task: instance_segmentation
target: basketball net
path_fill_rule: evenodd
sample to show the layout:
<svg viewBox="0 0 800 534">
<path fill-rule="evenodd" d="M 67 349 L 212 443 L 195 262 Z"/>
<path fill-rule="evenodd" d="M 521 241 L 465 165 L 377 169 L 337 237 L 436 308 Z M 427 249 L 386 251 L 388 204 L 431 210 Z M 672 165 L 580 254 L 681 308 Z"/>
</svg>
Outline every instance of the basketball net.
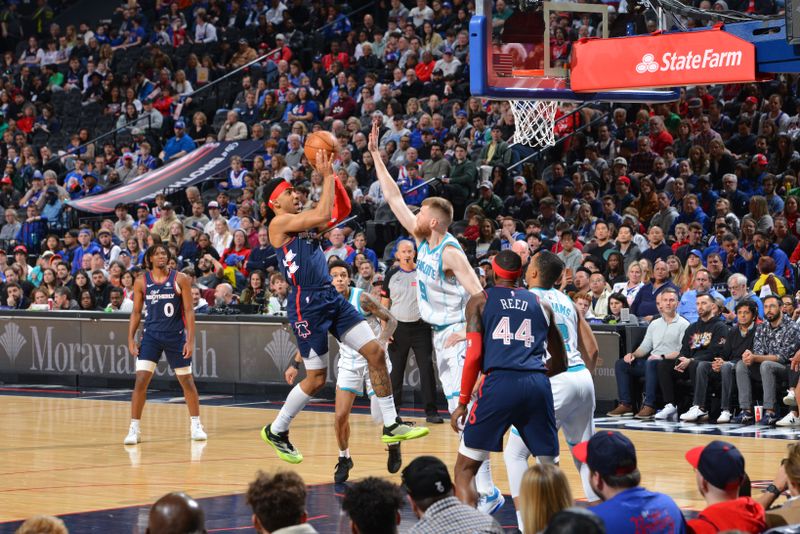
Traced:
<svg viewBox="0 0 800 534">
<path fill-rule="evenodd" d="M 511 107 L 516 127 L 512 142 L 533 147 L 550 147 L 555 145 L 555 137 L 554 128 L 556 113 L 561 102 L 546 100 L 510 100 Z"/>
</svg>

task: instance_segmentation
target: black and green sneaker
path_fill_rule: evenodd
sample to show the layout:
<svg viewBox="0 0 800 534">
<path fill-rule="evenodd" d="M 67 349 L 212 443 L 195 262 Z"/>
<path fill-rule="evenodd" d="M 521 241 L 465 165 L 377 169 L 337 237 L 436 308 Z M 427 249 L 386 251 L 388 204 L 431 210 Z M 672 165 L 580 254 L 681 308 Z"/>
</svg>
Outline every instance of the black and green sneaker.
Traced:
<svg viewBox="0 0 800 534">
<path fill-rule="evenodd" d="M 387 471 L 393 474 L 398 472 L 402 466 L 402 460 L 401 447 L 399 443 L 388 445 Z"/>
<path fill-rule="evenodd" d="M 335 471 L 334 478 L 335 483 L 343 483 L 347 481 L 349 477 L 349 471 L 353 468 L 354 464 L 352 458 L 346 457 L 339 457 L 339 461 L 336 465 Z"/>
<path fill-rule="evenodd" d="M 303 456 L 291 443 L 288 438 L 288 431 L 277 433 L 272 433 L 270 429 L 271 425 L 267 425 L 261 429 L 261 436 L 262 440 L 273 448 L 276 452 L 279 458 L 284 461 L 293 464 L 298 464 L 303 461 Z"/>
<path fill-rule="evenodd" d="M 398 443 L 405 441 L 421 438 L 429 434 L 429 429 L 426 427 L 417 427 L 405 423 L 398 417 L 393 425 L 389 426 L 384 426 L 381 439 L 383 443 L 390 444 Z"/>
</svg>

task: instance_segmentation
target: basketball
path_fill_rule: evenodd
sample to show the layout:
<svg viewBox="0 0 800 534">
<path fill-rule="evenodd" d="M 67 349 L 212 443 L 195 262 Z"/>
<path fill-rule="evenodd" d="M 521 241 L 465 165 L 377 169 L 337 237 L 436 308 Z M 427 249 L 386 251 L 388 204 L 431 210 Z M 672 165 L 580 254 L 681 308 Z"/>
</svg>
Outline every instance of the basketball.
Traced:
<svg viewBox="0 0 800 534">
<path fill-rule="evenodd" d="M 331 132 L 325 131 L 318 131 L 310 134 L 305 141 L 304 150 L 305 155 L 309 163 L 312 167 L 316 168 L 317 152 L 321 150 L 325 152 L 338 153 L 338 143 L 336 138 Z"/>
</svg>

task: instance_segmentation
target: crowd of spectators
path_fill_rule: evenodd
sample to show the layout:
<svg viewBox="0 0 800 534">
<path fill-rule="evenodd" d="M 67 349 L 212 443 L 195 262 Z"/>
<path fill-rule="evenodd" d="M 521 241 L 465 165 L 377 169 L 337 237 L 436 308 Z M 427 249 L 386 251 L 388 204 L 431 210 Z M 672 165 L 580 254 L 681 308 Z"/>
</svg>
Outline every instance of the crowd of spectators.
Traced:
<svg viewBox="0 0 800 534">
<path fill-rule="evenodd" d="M 525 532 L 551 534 L 624 534 L 637 532 L 692 533 L 736 532 L 777 534 L 794 532 L 792 525 L 800 519 L 797 496 L 800 492 L 800 444 L 792 443 L 772 482 L 764 492 L 752 497 L 744 456 L 733 444 L 717 440 L 685 452 L 686 470 L 694 469 L 697 491 L 707 506 L 701 511 L 684 514 L 669 495 L 649 490 L 641 485 L 642 477 L 634 444 L 622 432 L 600 431 L 589 440 L 575 445 L 575 455 L 589 467 L 591 485 L 602 501 L 588 508 L 576 507 L 567 477 L 555 464 L 543 463 L 530 467 L 522 478 L 518 509 Z M 482 513 L 459 500 L 446 464 L 434 456 L 418 456 L 404 468 L 401 486 L 383 478 L 369 477 L 350 483 L 339 496 L 342 512 L 349 520 L 349 531 L 355 534 L 395 534 L 401 530 L 414 534 L 447 534 L 457 532 L 480 534 L 499 534 L 505 531 L 490 515 Z M 308 488 L 301 477 L 293 471 L 279 471 L 269 473 L 259 472 L 247 489 L 246 500 L 252 511 L 252 527 L 259 534 L 312 534 L 317 532 L 308 517 L 327 518 L 307 509 Z M 206 532 L 204 512 L 200 504 L 184 493 L 172 492 L 161 497 L 150 509 L 146 533 L 151 534 L 198 534 Z M 16 534 L 69 534 L 60 518 L 37 515 L 21 525 Z M 399 513 L 407 505 L 418 520 L 408 528 Z M 774 505 L 785 492 L 791 497 L 779 506 Z"/>
</svg>

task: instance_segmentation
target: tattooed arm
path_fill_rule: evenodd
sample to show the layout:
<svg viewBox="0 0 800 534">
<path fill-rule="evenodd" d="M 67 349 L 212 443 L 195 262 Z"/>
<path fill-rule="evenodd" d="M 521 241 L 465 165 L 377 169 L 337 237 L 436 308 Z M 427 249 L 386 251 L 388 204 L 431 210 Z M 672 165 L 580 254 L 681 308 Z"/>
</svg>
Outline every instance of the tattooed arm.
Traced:
<svg viewBox="0 0 800 534">
<path fill-rule="evenodd" d="M 482 340 L 483 335 L 482 314 L 486 301 L 486 295 L 483 291 L 470 297 L 466 305 L 467 335 L 467 352 L 462 374 L 462 378 L 458 406 L 451 416 L 451 427 L 458 433 L 463 426 L 466 415 L 466 408 L 470 400 L 475 383 L 481 370 L 483 353 Z"/>
<path fill-rule="evenodd" d="M 378 341 L 381 346 L 385 348 L 395 331 L 398 323 L 396 318 L 392 315 L 388 309 L 366 292 L 362 292 L 360 304 L 365 313 L 369 313 L 374 315 L 382 322 L 383 326 L 381 333 L 378 337 Z"/>
</svg>

